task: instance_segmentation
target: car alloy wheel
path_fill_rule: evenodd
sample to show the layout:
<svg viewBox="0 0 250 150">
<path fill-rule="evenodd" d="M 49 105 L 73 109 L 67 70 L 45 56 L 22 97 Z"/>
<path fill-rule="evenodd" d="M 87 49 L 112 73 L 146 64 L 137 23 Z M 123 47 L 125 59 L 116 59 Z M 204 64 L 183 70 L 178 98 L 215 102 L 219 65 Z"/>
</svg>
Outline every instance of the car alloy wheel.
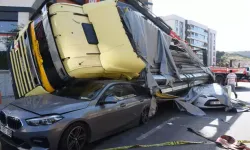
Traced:
<svg viewBox="0 0 250 150">
<path fill-rule="evenodd" d="M 148 122 L 149 118 L 149 108 L 144 108 L 141 114 L 141 118 L 140 123 L 142 124 L 146 124 Z"/>
<path fill-rule="evenodd" d="M 84 146 L 87 141 L 87 134 L 84 128 L 85 127 L 77 126 L 73 128 L 68 135 L 67 140 L 67 146 L 68 150 L 82 150 Z"/>
</svg>

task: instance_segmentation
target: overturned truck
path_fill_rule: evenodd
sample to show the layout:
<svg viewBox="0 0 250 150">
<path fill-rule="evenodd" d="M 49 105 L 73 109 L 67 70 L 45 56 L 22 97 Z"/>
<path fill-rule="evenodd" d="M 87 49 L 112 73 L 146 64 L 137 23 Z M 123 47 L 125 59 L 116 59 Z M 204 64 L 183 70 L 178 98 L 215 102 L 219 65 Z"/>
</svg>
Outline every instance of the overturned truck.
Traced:
<svg viewBox="0 0 250 150">
<path fill-rule="evenodd" d="M 202 63 L 186 43 L 173 37 L 174 33 L 171 28 L 160 19 L 148 11 L 139 1 L 133 0 L 127 0 L 126 3 L 111 1 L 104 1 L 96 3 L 91 3 L 80 6 L 72 4 L 62 3 L 47 3 L 36 12 L 29 23 L 23 30 L 19 32 L 9 50 L 9 62 L 13 79 L 13 86 L 16 98 L 47 93 L 51 93 L 66 86 L 75 79 L 98 80 L 103 79 L 128 80 L 132 82 L 137 82 L 151 89 L 152 93 L 164 98 L 163 93 L 175 93 L 194 86 L 206 83 L 213 80 L 213 75 L 209 69 L 202 64 Z"/>
</svg>

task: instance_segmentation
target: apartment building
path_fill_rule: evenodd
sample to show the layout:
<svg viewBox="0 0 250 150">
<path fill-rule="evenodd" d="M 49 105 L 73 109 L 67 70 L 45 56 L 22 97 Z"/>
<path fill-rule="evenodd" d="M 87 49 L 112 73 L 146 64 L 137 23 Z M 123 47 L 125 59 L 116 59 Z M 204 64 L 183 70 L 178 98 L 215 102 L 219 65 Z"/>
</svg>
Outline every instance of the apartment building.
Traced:
<svg viewBox="0 0 250 150">
<path fill-rule="evenodd" d="M 167 16 L 161 17 L 177 34 L 180 38 L 188 42 L 190 46 L 196 53 L 201 60 L 207 60 L 207 61 L 203 63 L 209 65 L 207 66 L 215 65 L 216 63 L 216 31 L 208 28 L 207 26 L 191 20 L 188 20 L 176 15 L 171 15 Z M 210 33 L 211 31 L 211 35 L 210 37 Z M 211 36 L 211 41 L 210 39 Z"/>
<path fill-rule="evenodd" d="M 161 17 L 171 28 L 172 26 L 173 31 L 182 39 L 185 40 L 185 35 L 186 29 L 185 24 L 186 20 L 183 18 L 179 16 L 175 15 L 171 15 L 167 16 Z"/>
<path fill-rule="evenodd" d="M 208 27 L 206 26 L 191 20 L 186 20 L 186 40 L 190 45 L 192 49 L 196 52 L 200 59 L 202 60 L 204 59 L 204 54 L 206 54 L 207 55 L 209 53 L 208 44 Z M 205 56 L 205 59 L 208 61 L 203 63 L 209 64 L 208 63 L 209 57 L 210 56 Z M 206 53 L 203 52 L 207 52 L 207 54 Z"/>
<path fill-rule="evenodd" d="M 216 64 L 216 31 L 212 29 L 209 29 L 208 32 L 208 47 L 209 51 L 208 55 L 210 59 L 208 59 L 208 64 L 212 65 L 210 66 L 215 66 Z"/>
</svg>

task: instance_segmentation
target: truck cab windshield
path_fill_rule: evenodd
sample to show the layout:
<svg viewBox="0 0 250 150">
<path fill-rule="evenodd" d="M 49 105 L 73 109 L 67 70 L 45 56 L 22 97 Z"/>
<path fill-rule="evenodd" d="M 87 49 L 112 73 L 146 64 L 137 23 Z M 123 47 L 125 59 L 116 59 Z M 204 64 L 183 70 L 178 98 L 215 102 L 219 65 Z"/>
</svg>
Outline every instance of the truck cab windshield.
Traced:
<svg viewBox="0 0 250 150">
<path fill-rule="evenodd" d="M 79 82 L 79 83 L 74 84 L 71 86 L 69 86 L 55 93 L 55 95 L 59 96 L 72 98 L 82 100 L 93 100 L 102 90 L 105 86 L 103 83 L 84 82 L 83 82 Z"/>
</svg>

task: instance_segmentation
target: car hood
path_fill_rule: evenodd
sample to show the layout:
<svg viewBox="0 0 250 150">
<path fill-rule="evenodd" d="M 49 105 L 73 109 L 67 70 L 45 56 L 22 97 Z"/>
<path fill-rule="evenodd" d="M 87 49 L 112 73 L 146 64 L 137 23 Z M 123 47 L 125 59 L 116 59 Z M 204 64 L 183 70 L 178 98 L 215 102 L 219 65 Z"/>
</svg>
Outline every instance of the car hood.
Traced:
<svg viewBox="0 0 250 150">
<path fill-rule="evenodd" d="M 46 94 L 42 95 L 26 97 L 16 100 L 9 104 L 23 109 L 40 115 L 55 114 L 60 114 L 69 112 L 77 110 L 86 108 L 89 105 L 90 101 L 78 100 L 70 98 L 56 96 L 51 94 Z"/>
</svg>

